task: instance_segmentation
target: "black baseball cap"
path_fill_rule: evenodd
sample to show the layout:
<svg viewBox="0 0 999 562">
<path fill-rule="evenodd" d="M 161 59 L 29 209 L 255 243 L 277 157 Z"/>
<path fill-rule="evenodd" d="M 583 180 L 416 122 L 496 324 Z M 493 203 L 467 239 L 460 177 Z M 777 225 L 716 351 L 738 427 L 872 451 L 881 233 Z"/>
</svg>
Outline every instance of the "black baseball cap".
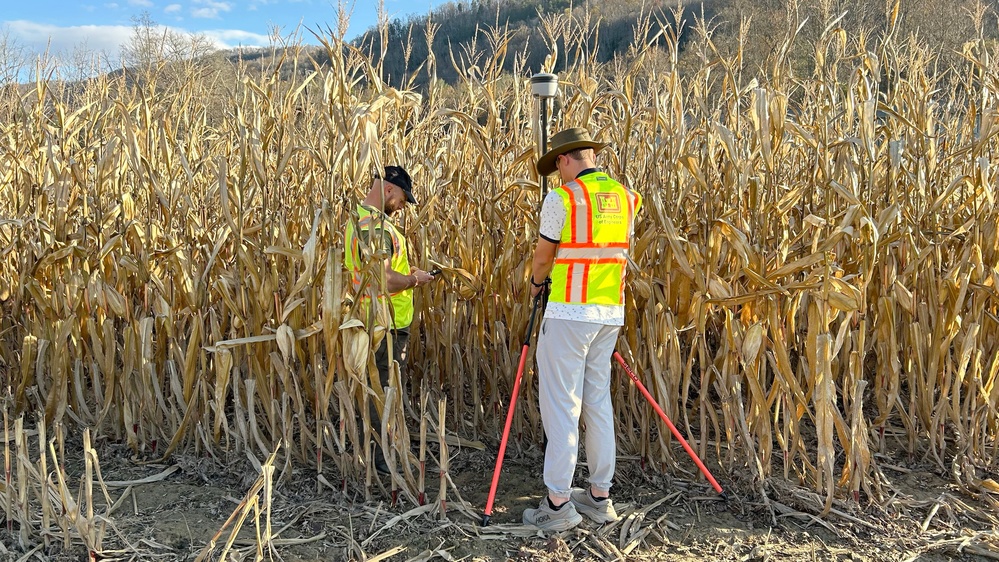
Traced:
<svg viewBox="0 0 999 562">
<path fill-rule="evenodd" d="M 417 202 L 412 192 L 412 183 L 411 178 L 405 169 L 399 166 L 386 166 L 384 170 L 384 174 L 375 174 L 375 178 L 380 178 L 393 184 L 401 188 L 405 193 L 408 202 L 415 205 Z"/>
</svg>

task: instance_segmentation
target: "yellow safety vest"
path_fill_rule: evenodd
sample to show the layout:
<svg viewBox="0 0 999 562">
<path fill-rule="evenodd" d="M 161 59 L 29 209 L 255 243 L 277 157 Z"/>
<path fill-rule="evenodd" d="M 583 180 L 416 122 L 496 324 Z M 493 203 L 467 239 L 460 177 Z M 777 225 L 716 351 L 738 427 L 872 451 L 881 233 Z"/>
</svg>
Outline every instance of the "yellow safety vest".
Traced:
<svg viewBox="0 0 999 562">
<path fill-rule="evenodd" d="M 612 179 L 604 173 L 598 171 L 579 177 L 555 190 L 562 200 L 566 216 L 551 276 L 552 281 L 550 302 L 591 305 L 623 306 L 627 256 L 634 219 L 642 203 L 641 196 Z"/>
<path fill-rule="evenodd" d="M 389 234 L 392 240 L 391 269 L 404 275 L 410 275 L 411 271 L 408 259 L 408 250 L 406 240 L 387 217 L 383 213 L 363 205 L 358 205 L 357 212 L 358 218 L 356 230 L 369 231 L 369 250 L 372 254 L 380 249 L 382 237 L 379 233 L 383 231 Z M 361 254 L 360 240 L 352 222 L 347 228 L 346 239 L 345 266 L 350 273 L 354 291 L 364 299 L 370 299 L 370 295 L 362 295 L 361 272 L 364 261 Z M 406 289 L 389 295 L 393 313 L 393 328 L 398 329 L 408 328 L 412 322 L 414 314 L 413 289 Z M 368 284 L 377 290 L 376 282 Z M 383 294 L 378 301 L 385 303 Z"/>
</svg>

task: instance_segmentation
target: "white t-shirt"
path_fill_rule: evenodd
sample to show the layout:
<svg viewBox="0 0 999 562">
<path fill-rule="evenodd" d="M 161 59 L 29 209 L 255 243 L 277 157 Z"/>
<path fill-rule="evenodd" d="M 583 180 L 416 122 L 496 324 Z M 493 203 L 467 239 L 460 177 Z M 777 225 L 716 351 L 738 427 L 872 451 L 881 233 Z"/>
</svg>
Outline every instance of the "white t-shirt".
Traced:
<svg viewBox="0 0 999 562">
<path fill-rule="evenodd" d="M 554 319 L 577 321 L 613 326 L 624 326 L 624 305 L 616 305 L 577 304 L 549 302 L 546 307 L 544 317 Z M 539 224 L 539 234 L 548 241 L 558 243 L 561 239 L 561 235 L 566 217 L 565 207 L 560 196 L 553 190 L 548 193 L 543 203 Z"/>
</svg>

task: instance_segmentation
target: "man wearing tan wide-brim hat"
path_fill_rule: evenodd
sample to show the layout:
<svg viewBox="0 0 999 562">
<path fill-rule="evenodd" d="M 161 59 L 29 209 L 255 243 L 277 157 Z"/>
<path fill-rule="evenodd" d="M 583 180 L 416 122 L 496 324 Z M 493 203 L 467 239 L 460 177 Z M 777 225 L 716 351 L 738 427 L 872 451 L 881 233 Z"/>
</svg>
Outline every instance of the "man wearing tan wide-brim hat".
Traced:
<svg viewBox="0 0 999 562">
<path fill-rule="evenodd" d="M 610 388 L 611 358 L 620 329 L 624 322 L 624 293 L 626 266 L 636 215 L 642 203 L 641 195 L 620 184 L 595 165 L 596 155 L 608 145 L 594 140 L 585 128 L 569 128 L 553 135 L 550 149 L 538 160 L 537 171 L 544 176 L 558 171 L 563 185 L 549 193 L 543 202 L 531 279 L 533 297 L 543 290 L 551 291 L 538 337 L 539 403 L 547 439 L 544 478 L 548 493 L 537 509 L 526 509 L 522 522 L 546 531 L 565 531 L 581 522 L 583 514 L 600 524 L 618 519 L 609 495 L 615 468 L 616 444 Z M 571 487 L 578 451 L 580 419 L 586 424 L 585 441 L 589 480 L 587 489 Z"/>
<path fill-rule="evenodd" d="M 556 160 L 559 155 L 568 153 L 581 148 L 590 148 L 595 153 L 599 153 L 607 144 L 593 141 L 585 128 L 574 127 L 556 133 L 551 140 L 551 149 L 538 160 L 537 167 L 539 174 L 546 176 L 556 172 Z"/>
</svg>

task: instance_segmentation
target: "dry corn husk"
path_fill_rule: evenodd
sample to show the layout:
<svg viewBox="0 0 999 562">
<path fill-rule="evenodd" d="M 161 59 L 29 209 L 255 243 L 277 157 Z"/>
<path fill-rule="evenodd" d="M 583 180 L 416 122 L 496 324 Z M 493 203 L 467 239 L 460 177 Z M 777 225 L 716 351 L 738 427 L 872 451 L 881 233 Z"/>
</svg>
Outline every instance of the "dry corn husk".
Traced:
<svg viewBox="0 0 999 562">
<path fill-rule="evenodd" d="M 478 278 L 464 269 L 451 267 L 439 266 L 442 275 L 444 275 L 446 280 L 457 293 L 461 300 L 471 300 L 475 298 L 483 291 L 483 284 Z"/>
<path fill-rule="evenodd" d="M 342 344 L 344 365 L 350 374 L 355 377 L 362 377 L 362 373 L 366 373 L 369 349 L 369 337 L 363 322 L 358 319 L 350 319 L 342 324 L 339 328 Z"/>
<path fill-rule="evenodd" d="M 294 353 L 295 339 L 294 331 L 286 324 L 282 324 L 278 329 L 276 335 L 276 341 L 285 364 L 289 364 Z"/>
<path fill-rule="evenodd" d="M 652 293 L 651 284 L 646 280 L 637 276 L 630 280 L 636 300 L 638 304 L 644 304 L 650 298 Z"/>
<path fill-rule="evenodd" d="M 829 287 L 826 296 L 832 306 L 844 312 L 851 312 L 859 309 L 861 304 L 861 294 L 859 290 L 849 283 L 838 278 L 833 277 L 829 279 Z"/>
<path fill-rule="evenodd" d="M 752 364 L 756 359 L 763 341 L 763 326 L 759 323 L 755 323 L 747 330 L 743 340 L 742 353 L 745 364 Z"/>
</svg>

